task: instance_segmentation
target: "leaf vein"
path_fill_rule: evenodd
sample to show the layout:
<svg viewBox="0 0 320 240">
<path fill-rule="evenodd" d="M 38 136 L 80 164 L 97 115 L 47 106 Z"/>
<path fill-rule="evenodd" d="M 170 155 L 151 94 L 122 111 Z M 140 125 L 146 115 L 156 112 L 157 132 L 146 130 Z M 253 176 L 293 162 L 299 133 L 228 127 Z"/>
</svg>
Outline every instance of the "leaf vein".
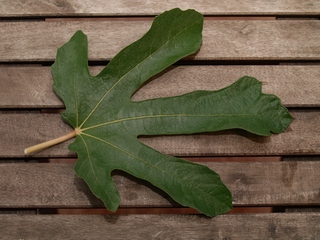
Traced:
<svg viewBox="0 0 320 240">
<path fill-rule="evenodd" d="M 81 134 L 86 135 L 84 136 L 90 137 L 96 140 L 100 141 L 117 149 L 140 161 L 147 165 L 148 165 L 168 175 L 172 177 L 173 174 L 160 168 L 155 165 L 151 164 L 143 159 L 133 154 L 118 146 L 103 139 L 96 137 L 92 135 L 88 134 L 82 132 Z M 205 195 L 209 197 L 210 198 L 215 198 L 216 200 L 216 197 L 203 190 L 197 186 L 196 186 L 189 182 L 187 182 L 182 178 L 175 176 L 179 181 L 183 182 L 190 187 L 197 189 Z M 223 202 L 222 204 L 224 204 Z"/>
<path fill-rule="evenodd" d="M 101 183 L 99 178 L 98 178 L 93 166 L 92 160 L 90 154 L 88 146 L 85 140 L 81 135 L 80 133 L 79 135 L 83 142 L 84 143 L 88 158 L 90 164 L 91 172 L 92 170 L 94 177 L 95 175 L 95 178 L 98 183 L 102 188 L 104 190 L 105 194 L 109 199 L 111 202 L 111 199 L 109 195 L 108 196 L 108 191 L 104 188 L 104 184 Z"/>
<path fill-rule="evenodd" d="M 187 29 L 192 27 L 193 25 L 198 24 L 198 23 L 200 20 L 197 21 L 196 21 L 192 24 L 184 28 L 179 32 L 171 38 L 166 41 L 162 46 L 151 54 L 149 55 L 143 60 L 137 64 L 133 67 L 126 73 L 117 81 L 113 84 L 109 90 L 105 93 L 85 119 L 82 123 L 79 128 L 81 129 L 82 127 L 91 116 L 94 112 L 100 105 L 102 102 L 106 97 L 122 80 L 130 73 L 145 62 L 146 61 L 158 52 L 163 48 L 170 42 Z"/>
<path fill-rule="evenodd" d="M 227 116 L 229 115 L 230 117 L 239 116 L 255 116 L 258 114 L 224 114 L 226 113 L 222 114 L 177 114 L 167 114 L 151 115 L 153 116 L 147 115 L 143 116 L 139 116 L 128 118 L 124 118 L 115 120 L 108 122 L 100 123 L 102 124 L 93 125 L 89 127 L 82 129 L 82 131 L 84 131 L 96 128 L 110 124 L 121 123 L 125 121 L 132 121 L 150 118 L 155 118 L 174 117 L 216 117 Z"/>
</svg>

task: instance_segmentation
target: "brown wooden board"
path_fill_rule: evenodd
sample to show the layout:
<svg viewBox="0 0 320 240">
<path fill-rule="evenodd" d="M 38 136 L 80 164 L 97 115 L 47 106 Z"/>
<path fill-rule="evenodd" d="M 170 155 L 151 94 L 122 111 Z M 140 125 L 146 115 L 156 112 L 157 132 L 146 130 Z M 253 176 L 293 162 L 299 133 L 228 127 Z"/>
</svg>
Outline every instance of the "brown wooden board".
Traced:
<svg viewBox="0 0 320 240">
<path fill-rule="evenodd" d="M 279 61 L 290 60 L 320 60 L 319 44 L 320 40 L 320 21 L 315 20 L 275 21 L 211 21 L 209 20 L 204 22 L 203 39 L 203 45 L 198 53 L 186 59 L 207 60 L 275 60 Z M 68 22 L 1 22 L 1 29 L 2 33 L 0 37 L 1 46 L 0 51 L 0 62 L 43 61 L 53 61 L 56 55 L 57 48 L 66 43 L 77 30 L 82 30 L 88 35 L 89 41 L 89 60 L 104 61 L 110 60 L 113 57 L 123 48 L 144 35 L 151 25 L 151 21 L 70 21 Z"/>
<path fill-rule="evenodd" d="M 220 174 L 222 180 L 232 192 L 234 206 L 242 206 L 313 205 L 320 205 L 319 178 L 320 162 L 298 162 L 230 162 L 222 163 L 206 162 L 201 164 L 205 165 Z M 20 163 L 16 164 L 0 164 L 0 208 L 17 208 L 21 207 L 28 208 L 60 208 L 103 207 L 102 203 L 92 194 L 83 180 L 77 178 L 73 170 L 73 164 L 43 163 L 25 164 Z M 123 173 L 117 172 L 113 177 L 116 184 L 119 189 L 122 201 L 120 207 L 163 207 L 178 206 L 165 193 L 155 188 L 147 182 L 140 180 Z"/>
<path fill-rule="evenodd" d="M 113 239 L 130 239 L 134 240 L 157 239 L 238 239 L 270 239 L 299 240 L 304 239 L 317 240 L 320 236 L 320 217 L 319 213 L 306 213 L 302 214 L 296 213 L 276 214 L 252 214 L 224 215 L 213 218 L 205 218 L 201 216 L 187 215 L 183 216 L 175 215 L 97 215 L 87 216 L 69 215 L 23 216 L 16 216 L 0 215 L 0 224 L 3 239 Z"/>
<path fill-rule="evenodd" d="M 179 156 L 227 156 L 284 155 L 320 155 L 320 129 L 319 125 L 320 117 L 320 111 L 315 109 L 310 111 L 296 110 L 291 110 L 294 120 L 285 132 L 280 134 L 275 134 L 270 137 L 260 137 L 242 130 L 230 130 L 213 133 L 176 136 L 142 137 L 139 139 L 144 143 L 164 153 Z M 59 114 L 40 114 L 30 113 L 12 114 L 9 113 L 0 115 L 0 157 L 5 158 L 20 157 L 24 157 L 24 148 L 62 136 L 72 131 L 71 127 L 63 122 Z M 67 146 L 74 140 L 70 140 L 28 157 L 68 157 L 75 156 L 75 154 L 67 150 Z"/>
<path fill-rule="evenodd" d="M 49 0 L 45 1 L 37 0 L 18 1 L 2 0 L 0 7 L 0 17 L 11 17 L 48 16 L 117 16 L 122 15 L 126 16 L 149 15 L 156 15 L 166 10 L 177 7 L 184 9 L 193 8 L 207 15 L 319 15 L 320 9 L 320 2 L 316 0 L 301 1 L 297 0 L 279 0 L 271 3 L 267 1 L 259 0 L 244 0 L 240 2 L 235 0 L 223 1 L 216 0 L 194 1 L 153 1 L 141 0 L 137 1 L 123 0 L 114 1 L 108 0 L 104 1 L 98 0 L 86 0 L 79 1 L 73 0 L 61 1 Z"/>
<path fill-rule="evenodd" d="M 306 65 L 298 66 L 270 66 L 266 65 L 260 66 L 237 66 L 179 66 L 171 67 L 156 76 L 146 85 L 137 92 L 132 99 L 136 101 L 153 98 L 164 97 L 179 95 L 196 90 L 217 90 L 225 87 L 231 84 L 241 77 L 246 75 L 254 77 L 263 82 L 263 92 L 277 95 L 281 99 L 283 104 L 288 107 L 320 107 L 320 70 L 319 66 Z M 53 91 L 53 80 L 50 67 L 30 66 L 0 66 L 0 108 L 64 108 L 63 104 Z M 90 67 L 92 75 L 96 75 L 104 66 Z"/>
<path fill-rule="evenodd" d="M 8 163 L 0 163 L 0 239 L 300 239 L 320 239 L 320 194 L 319 190 L 320 150 L 319 71 L 318 66 L 303 66 L 307 63 L 317 64 L 320 59 L 320 23 L 318 19 L 320 12 L 320 0 L 281 0 L 274 2 L 261 0 L 184 2 L 168 1 L 156 2 L 140 0 L 136 1 L 66 0 L 62 1 L 50 0 L 46 1 L 34 0 L 18 1 L 2 0 L 0 6 L 0 63 L 4 64 L 0 68 L 0 158 Z M 201 51 L 184 60 L 204 60 L 192 64 L 242 64 L 275 64 L 285 61 L 292 61 L 301 65 L 297 66 L 186 66 L 174 67 L 156 77 L 147 85 L 133 96 L 133 100 L 181 94 L 197 89 L 215 90 L 228 85 L 243 75 L 252 75 L 262 81 L 264 92 L 277 94 L 288 107 L 303 107 L 304 110 L 290 110 L 295 119 L 285 133 L 268 138 L 255 136 L 238 129 L 210 134 L 199 134 L 186 136 L 142 137 L 141 141 L 160 151 L 171 155 L 184 156 L 265 156 L 284 155 L 284 162 L 201 162 L 218 173 L 232 192 L 234 206 L 281 207 L 295 208 L 302 205 L 304 212 L 261 214 L 228 214 L 209 219 L 200 215 L 36 215 L 2 214 L 7 213 L 35 213 L 34 209 L 59 208 L 103 208 L 102 203 L 92 194 L 83 180 L 77 178 L 73 170 L 73 163 L 11 163 L 10 161 L 34 161 L 43 157 L 77 157 L 74 153 L 68 152 L 67 146 L 72 140 L 32 156 L 24 157 L 23 148 L 66 134 L 72 130 L 57 114 L 39 114 L 39 110 L 29 111 L 38 108 L 63 108 L 63 104 L 52 91 L 52 79 L 49 67 L 36 67 L 38 63 L 50 64 L 54 60 L 57 48 L 70 39 L 76 30 L 81 29 L 89 36 L 89 61 L 109 61 L 124 47 L 141 37 L 150 27 L 152 17 L 172 7 L 193 8 L 208 16 L 205 21 Z M 164 193 L 149 184 L 121 172 L 115 172 L 113 178 L 120 191 L 122 209 L 137 208 L 181 208 Z M 57 19 L 61 17 L 107 17 L 88 21 Z M 262 20 L 236 20 L 229 16 L 253 16 Z M 268 19 L 273 16 L 289 16 L 287 20 L 277 21 Z M 226 16 L 227 21 L 215 21 L 209 16 Z M 44 17 L 52 17 L 56 22 L 40 22 Z M 33 63 L 28 67 L 8 64 Z M 136 21 L 122 21 L 129 16 Z M 102 67 L 93 67 L 91 71 L 96 72 Z M 315 20 L 307 19 L 313 16 Z"/>
</svg>

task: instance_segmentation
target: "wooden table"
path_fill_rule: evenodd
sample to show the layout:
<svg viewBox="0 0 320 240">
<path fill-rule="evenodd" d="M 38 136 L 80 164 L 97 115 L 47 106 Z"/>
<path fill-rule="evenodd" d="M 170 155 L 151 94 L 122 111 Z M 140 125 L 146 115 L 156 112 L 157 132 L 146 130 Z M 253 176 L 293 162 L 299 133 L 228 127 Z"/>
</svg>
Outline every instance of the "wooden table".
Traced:
<svg viewBox="0 0 320 240">
<path fill-rule="evenodd" d="M 320 0 L 236 1 L 172 1 L 156 2 L 143 0 L 137 1 L 101 1 L 97 0 L 83 1 L 63 0 L 39 1 L 35 0 L 17 1 L 2 0 L 0 6 L 0 187 L 0 239 L 315 239 L 320 239 L 320 66 Z M 190 209 L 182 208 L 165 194 L 147 183 L 122 173 L 114 173 L 114 179 L 120 191 L 122 200 L 120 209 L 114 215 L 104 209 L 102 203 L 92 195 L 85 183 L 76 177 L 72 169 L 77 156 L 66 149 L 71 140 L 32 156 L 24 156 L 24 148 L 70 132 L 70 126 L 63 122 L 58 113 L 65 107 L 52 90 L 53 80 L 50 67 L 54 60 L 57 48 L 66 42 L 80 28 L 89 37 L 89 60 L 91 73 L 98 73 L 119 50 L 139 38 L 149 29 L 154 16 L 174 7 L 193 8 L 204 14 L 203 46 L 196 55 L 184 59 L 154 78 L 133 96 L 134 100 L 182 94 L 198 89 L 213 90 L 225 87 L 244 75 L 253 76 L 263 82 L 263 92 L 276 94 L 294 117 L 294 121 L 284 133 L 267 138 L 256 136 L 237 129 L 210 134 L 140 138 L 143 142 L 164 153 L 185 158 L 208 166 L 220 174 L 222 179 L 232 192 L 234 208 L 230 213 L 212 218 L 207 218 Z"/>
</svg>

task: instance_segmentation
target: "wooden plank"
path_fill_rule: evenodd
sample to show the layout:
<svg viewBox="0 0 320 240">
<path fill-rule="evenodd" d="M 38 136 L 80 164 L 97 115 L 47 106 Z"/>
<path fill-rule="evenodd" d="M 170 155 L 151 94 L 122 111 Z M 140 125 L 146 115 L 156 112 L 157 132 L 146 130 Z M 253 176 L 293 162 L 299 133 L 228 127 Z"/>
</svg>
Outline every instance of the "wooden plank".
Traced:
<svg viewBox="0 0 320 240">
<path fill-rule="evenodd" d="M 294 120 L 287 130 L 283 133 L 279 134 L 275 134 L 270 137 L 261 137 L 239 130 L 231 130 L 205 134 L 199 134 L 179 136 L 166 136 L 139 138 L 142 142 L 159 151 L 170 155 L 181 156 L 247 156 L 251 155 L 255 156 L 260 155 L 320 155 L 320 128 L 318 123 L 320 122 L 320 111 L 315 109 L 311 111 L 291 110 Z M 25 148 L 66 134 L 72 131 L 71 127 L 62 121 L 60 115 L 56 114 L 22 114 L 4 114 L 0 115 L 0 156 L 3 158 L 24 157 L 23 152 Z M 76 155 L 67 150 L 67 147 L 73 139 L 38 153 L 33 157 L 71 157 Z"/>
<path fill-rule="evenodd" d="M 41 67 L 37 66 L 33 67 L 20 67 L 4 66 L 0 66 L 0 73 L 1 71 L 0 80 L 0 108 L 5 108 L 63 108 L 64 105 L 62 103 L 56 95 L 53 90 L 53 81 L 51 73 L 50 67 Z"/>
<path fill-rule="evenodd" d="M 154 78 L 133 96 L 133 100 L 137 101 L 146 99 L 171 96 L 183 94 L 196 90 L 216 90 L 228 86 L 244 75 L 253 76 L 263 82 L 263 92 L 277 95 L 287 107 L 320 107 L 320 87 L 318 79 L 320 79 L 320 70 L 319 66 L 306 65 L 300 66 L 241 66 L 179 66 L 169 68 Z M 63 104 L 54 93 L 52 87 L 53 81 L 50 67 L 30 67 L 0 66 L 0 108 L 64 108 Z M 95 75 L 104 67 L 100 66 L 90 68 L 92 74 Z"/>
<path fill-rule="evenodd" d="M 220 174 L 222 181 L 226 184 L 233 194 L 233 202 L 234 206 L 248 206 L 307 205 L 320 205 L 319 178 L 318 174 L 320 171 L 320 162 L 253 162 L 249 163 L 241 162 L 216 163 L 210 162 L 200 163 L 207 166 Z M 77 178 L 73 170 L 73 164 L 54 164 L 46 163 L 22 164 L 0 164 L 0 181 L 1 185 L 0 190 L 0 207 L 5 208 L 58 208 L 103 207 L 103 204 L 92 194 L 83 180 Z M 122 201 L 120 207 L 163 207 L 178 206 L 175 202 L 163 192 L 146 182 L 123 173 L 115 173 L 113 177 L 116 184 L 119 189 Z"/>
<path fill-rule="evenodd" d="M 213 218 L 205 218 L 201 216 L 193 215 L 120 215 L 93 215 L 89 216 L 77 215 L 60 215 L 18 216 L 0 216 L 0 226 L 2 230 L 2 237 L 5 239 L 133 239 L 131 240 L 146 239 L 284 239 L 297 240 L 306 239 L 315 240 L 320 238 L 320 213 L 314 213 L 303 214 L 295 213 L 279 213 L 277 214 L 250 214 L 224 215 Z"/>
<path fill-rule="evenodd" d="M 203 40 L 203 44 L 199 52 L 188 59 L 205 60 L 306 60 L 320 60 L 319 44 L 320 40 L 320 21 L 315 20 L 275 21 L 211 21 L 209 20 L 204 22 Z M 1 25 L 2 34 L 0 36 L 0 41 L 2 45 L 0 49 L 0 61 L 4 62 L 23 61 L 53 61 L 55 57 L 58 46 L 59 47 L 69 40 L 72 35 L 79 29 L 83 30 L 88 36 L 89 40 L 89 59 L 92 61 L 105 61 L 109 60 L 113 57 L 124 47 L 143 36 L 150 26 L 152 21 L 72 21 L 70 22 L 2 22 Z"/>
<path fill-rule="evenodd" d="M 108 0 L 104 1 L 96 0 L 77 1 L 73 0 L 63 1 L 56 1 L 52 0 L 48 1 L 34 0 L 18 1 L 2 0 L 0 7 L 0 17 L 19 17 L 42 16 L 117 16 L 122 15 L 126 16 L 137 15 L 156 15 L 166 10 L 177 7 L 184 9 L 193 8 L 207 15 L 318 15 L 320 11 L 320 2 L 316 0 L 301 1 L 297 0 L 280 0 L 270 3 L 263 0 L 244 0 L 240 2 L 235 0 L 221 1 L 206 0 L 201 2 L 195 1 L 156 1 L 158 2 L 143 0 L 136 1 L 124 0 L 112 1 Z"/>
</svg>

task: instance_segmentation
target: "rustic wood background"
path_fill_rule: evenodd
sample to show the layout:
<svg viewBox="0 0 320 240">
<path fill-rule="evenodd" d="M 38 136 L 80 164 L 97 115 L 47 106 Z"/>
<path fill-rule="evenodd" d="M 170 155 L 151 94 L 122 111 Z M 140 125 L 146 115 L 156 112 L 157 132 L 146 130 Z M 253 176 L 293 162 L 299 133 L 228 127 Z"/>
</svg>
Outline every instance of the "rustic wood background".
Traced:
<svg viewBox="0 0 320 240">
<path fill-rule="evenodd" d="M 0 239 L 150 239 L 320 239 L 320 83 L 320 0 L 290 0 L 267 1 L 263 0 L 225 1 L 206 0 L 202 1 L 153 1 L 51 0 L 47 1 L 31 0 L 17 1 L 1 0 L 0 5 L 0 216 Z M 65 107 L 52 90 L 53 81 L 50 68 L 55 58 L 56 50 L 72 36 L 76 30 L 81 29 L 89 36 L 89 67 L 93 74 L 97 74 L 119 50 L 142 36 L 150 28 L 153 16 L 175 7 L 196 9 L 205 15 L 202 47 L 198 53 L 188 57 L 153 78 L 133 96 L 133 100 L 176 95 L 199 89 L 213 90 L 225 87 L 244 75 L 253 76 L 263 82 L 263 92 L 277 94 L 293 115 L 294 121 L 284 133 L 266 138 L 256 136 L 236 129 L 209 134 L 139 138 L 146 144 L 164 153 L 185 158 L 208 166 L 220 174 L 223 180 L 233 193 L 234 211 L 211 219 L 196 214 L 195 210 L 183 208 L 171 200 L 166 194 L 147 183 L 117 171 L 113 178 L 120 190 L 122 201 L 120 209 L 114 215 L 102 208 L 102 203 L 92 195 L 84 182 L 76 177 L 72 169 L 77 156 L 67 150 L 69 141 L 32 156 L 23 156 L 24 148 L 68 133 L 71 129 L 61 118 L 59 114 Z"/>
</svg>

